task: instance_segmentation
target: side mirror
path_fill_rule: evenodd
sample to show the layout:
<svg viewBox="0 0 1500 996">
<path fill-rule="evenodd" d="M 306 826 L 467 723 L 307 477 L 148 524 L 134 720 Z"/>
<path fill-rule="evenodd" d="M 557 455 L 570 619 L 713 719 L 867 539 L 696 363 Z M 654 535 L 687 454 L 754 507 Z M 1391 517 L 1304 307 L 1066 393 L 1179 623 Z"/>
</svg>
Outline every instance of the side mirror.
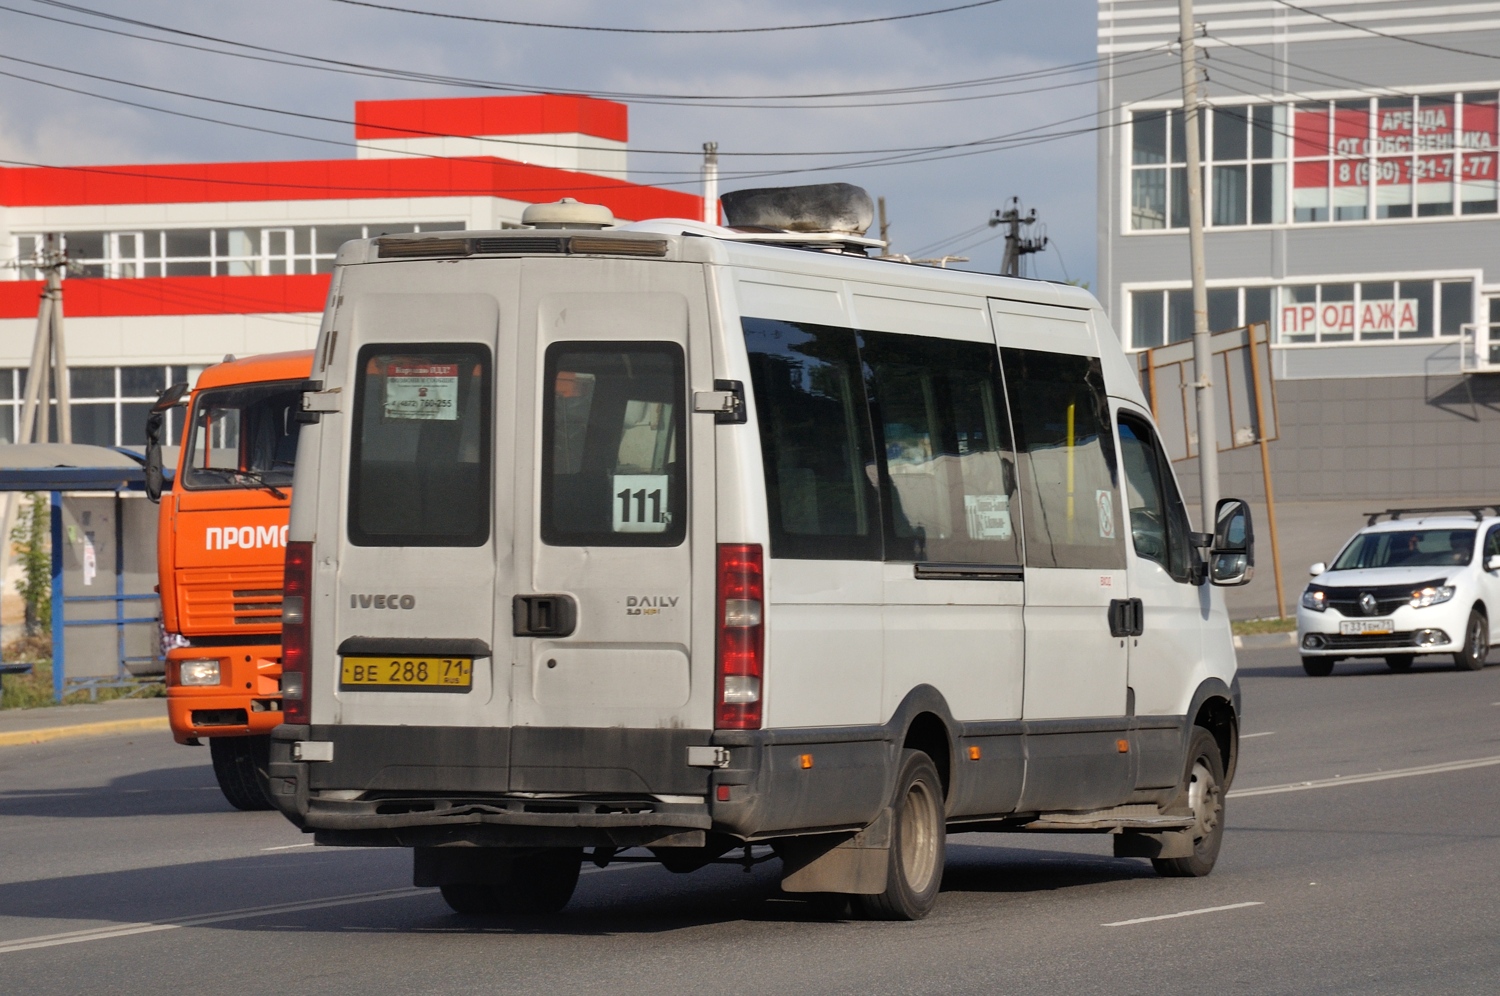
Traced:
<svg viewBox="0 0 1500 996">
<path fill-rule="evenodd" d="M 162 457 L 162 431 L 169 410 L 180 404 L 189 387 L 187 383 L 177 383 L 165 389 L 150 410 L 146 420 L 145 494 L 153 502 L 159 502 L 162 495 L 168 488 Z"/>
<path fill-rule="evenodd" d="M 1493 554 L 1486 558 L 1485 567 L 1486 571 L 1500 571 L 1500 554 Z"/>
<path fill-rule="evenodd" d="M 1254 574 L 1254 548 L 1252 518 L 1248 504 L 1239 499 L 1221 499 L 1216 506 L 1212 546 L 1209 552 L 1209 574 L 1211 582 L 1218 586 L 1239 586 L 1250 583 Z"/>
<path fill-rule="evenodd" d="M 1309 576 L 1314 577 L 1319 576 L 1327 570 L 1326 564 L 1323 562 L 1316 562 L 1309 567 Z"/>
</svg>

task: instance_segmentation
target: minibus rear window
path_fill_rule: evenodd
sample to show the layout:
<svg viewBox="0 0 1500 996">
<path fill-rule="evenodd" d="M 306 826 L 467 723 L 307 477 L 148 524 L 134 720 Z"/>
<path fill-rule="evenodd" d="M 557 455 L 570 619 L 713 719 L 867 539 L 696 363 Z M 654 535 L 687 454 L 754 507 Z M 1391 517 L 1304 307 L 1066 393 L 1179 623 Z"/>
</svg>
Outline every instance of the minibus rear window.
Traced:
<svg viewBox="0 0 1500 996">
<path fill-rule="evenodd" d="M 772 557 L 795 559 L 880 560 L 882 551 L 873 444 L 855 334 L 852 330 L 747 317 L 743 323 L 754 388 L 767 490 Z"/>
<path fill-rule="evenodd" d="M 686 526 L 684 419 L 685 380 L 683 350 L 673 342 L 567 342 L 550 345 L 546 355 L 543 422 L 541 538 L 550 545 L 599 546 L 675 546 L 684 541 Z"/>
<path fill-rule="evenodd" d="M 359 353 L 352 432 L 348 530 L 351 543 L 363 546 L 483 546 L 489 538 L 491 497 L 491 356 L 482 344 L 368 344 Z"/>
</svg>

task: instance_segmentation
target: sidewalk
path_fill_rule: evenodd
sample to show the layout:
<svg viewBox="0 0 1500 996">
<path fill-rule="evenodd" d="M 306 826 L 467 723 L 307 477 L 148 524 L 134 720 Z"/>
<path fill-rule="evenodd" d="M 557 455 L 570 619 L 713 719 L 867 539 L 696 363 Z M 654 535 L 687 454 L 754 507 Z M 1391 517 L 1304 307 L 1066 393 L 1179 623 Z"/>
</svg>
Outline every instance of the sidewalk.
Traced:
<svg viewBox="0 0 1500 996">
<path fill-rule="evenodd" d="M 62 737 L 97 735 L 168 729 L 165 698 L 123 699 L 106 702 L 41 708 L 0 710 L 0 747 L 41 742 Z"/>
</svg>

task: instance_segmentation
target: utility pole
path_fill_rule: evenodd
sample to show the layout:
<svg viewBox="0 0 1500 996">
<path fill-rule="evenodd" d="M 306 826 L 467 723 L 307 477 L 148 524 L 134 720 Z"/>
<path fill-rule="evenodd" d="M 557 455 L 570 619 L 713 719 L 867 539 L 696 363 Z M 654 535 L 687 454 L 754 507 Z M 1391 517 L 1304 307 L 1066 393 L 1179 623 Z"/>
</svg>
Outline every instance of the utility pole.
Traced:
<svg viewBox="0 0 1500 996">
<path fill-rule="evenodd" d="M 1021 276 L 1021 260 L 1023 256 L 1043 251 L 1049 242 L 1047 236 L 1024 238 L 1021 234 L 1021 226 L 1031 226 L 1037 222 L 1036 211 L 1033 207 L 1027 215 L 1021 216 L 1019 197 L 1012 197 L 1010 207 L 1002 211 L 996 210 L 988 221 L 991 227 L 1007 225 L 1008 229 L 1005 239 L 1005 252 L 1000 274 L 1017 277 Z"/>
<path fill-rule="evenodd" d="M 40 298 L 38 316 L 22 411 L 21 427 L 16 437 L 17 443 L 48 442 L 51 436 L 50 413 L 52 388 L 55 384 L 57 407 L 57 437 L 59 443 L 71 443 L 70 386 L 68 376 L 64 331 L 62 278 L 68 262 L 56 233 L 46 234 L 39 268 L 45 273 L 45 282 Z"/>
<path fill-rule="evenodd" d="M 1216 425 L 1211 373 L 1212 362 L 1207 300 L 1203 223 L 1202 177 L 1200 159 L 1200 103 L 1196 64 L 1195 28 L 1192 0 L 1179 0 L 1181 64 L 1184 108 L 1183 117 L 1186 152 L 1187 188 L 1194 330 L 1194 359 L 1200 493 L 1201 529 L 1206 532 L 1214 531 L 1214 516 L 1219 494 Z"/>
<path fill-rule="evenodd" d="M 717 142 L 704 142 L 703 147 L 704 156 L 702 170 L 704 205 L 704 214 L 703 219 L 706 224 L 717 225 L 719 221 L 718 214 L 718 167 Z"/>
</svg>

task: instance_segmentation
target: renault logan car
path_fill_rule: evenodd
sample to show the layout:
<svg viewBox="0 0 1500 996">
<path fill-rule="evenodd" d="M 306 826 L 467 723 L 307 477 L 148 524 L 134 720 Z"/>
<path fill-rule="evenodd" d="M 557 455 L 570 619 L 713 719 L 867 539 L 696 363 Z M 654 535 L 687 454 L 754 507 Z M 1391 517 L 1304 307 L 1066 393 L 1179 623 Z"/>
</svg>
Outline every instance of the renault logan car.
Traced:
<svg viewBox="0 0 1500 996">
<path fill-rule="evenodd" d="M 1494 506 L 1481 508 L 1395 510 L 1370 516 L 1369 524 L 1352 538 L 1329 567 L 1317 562 L 1309 570 L 1315 580 L 1303 591 L 1298 612 L 1298 640 L 1305 672 L 1313 676 L 1327 676 L 1339 659 L 1380 657 L 1394 670 L 1407 670 L 1417 654 L 1451 654 L 1458 668 L 1477 671 L 1483 667 L 1494 639 L 1494 623 L 1500 615 L 1500 514 Z"/>
</svg>

